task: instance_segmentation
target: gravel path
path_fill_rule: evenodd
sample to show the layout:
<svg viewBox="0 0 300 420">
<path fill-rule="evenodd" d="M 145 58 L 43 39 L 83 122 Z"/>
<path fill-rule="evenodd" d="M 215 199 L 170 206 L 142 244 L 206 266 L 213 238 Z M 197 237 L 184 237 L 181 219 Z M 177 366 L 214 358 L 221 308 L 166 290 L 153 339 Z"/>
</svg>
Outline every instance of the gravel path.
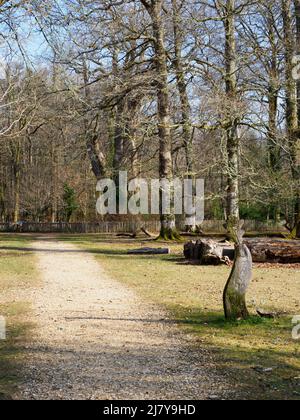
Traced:
<svg viewBox="0 0 300 420">
<path fill-rule="evenodd" d="M 182 334 L 176 326 L 161 309 L 145 303 L 130 290 L 107 276 L 93 256 L 78 249 L 72 245 L 50 240 L 43 240 L 33 244 L 38 256 L 38 265 L 42 276 L 43 286 L 32 293 L 34 309 L 31 319 L 37 325 L 31 342 L 27 348 L 26 365 L 24 371 L 25 379 L 20 389 L 20 399 L 167 399 L 207 399 L 226 398 L 228 387 L 224 378 L 218 377 L 211 356 L 193 345 L 191 338 Z"/>
</svg>

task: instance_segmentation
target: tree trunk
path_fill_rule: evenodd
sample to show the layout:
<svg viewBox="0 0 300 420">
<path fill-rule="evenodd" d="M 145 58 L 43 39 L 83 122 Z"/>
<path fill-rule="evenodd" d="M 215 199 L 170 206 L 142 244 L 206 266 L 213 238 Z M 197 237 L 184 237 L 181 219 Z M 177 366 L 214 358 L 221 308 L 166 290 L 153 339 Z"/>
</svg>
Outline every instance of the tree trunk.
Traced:
<svg viewBox="0 0 300 420">
<path fill-rule="evenodd" d="M 0 219 L 3 223 L 5 221 L 6 211 L 6 199 L 5 201 L 6 193 L 6 187 L 7 189 L 5 174 L 3 168 L 2 156 L 0 156 L 0 166 L 1 170 L 0 175 Z"/>
<path fill-rule="evenodd" d="M 12 140 L 11 147 L 12 160 L 13 172 L 14 194 L 14 203 L 13 218 L 13 222 L 16 223 L 20 220 L 20 185 L 21 169 L 20 164 L 21 166 L 21 143 L 20 139 Z"/>
<path fill-rule="evenodd" d="M 138 138 L 138 126 L 139 112 L 141 105 L 139 98 L 136 99 L 130 100 L 129 99 L 127 107 L 127 113 L 125 135 L 125 150 L 127 155 L 130 156 L 131 167 L 132 173 L 135 178 L 139 177 L 141 173 L 141 167 L 139 162 L 137 142 Z"/>
<path fill-rule="evenodd" d="M 227 222 L 228 226 L 233 224 L 236 225 L 239 219 L 239 149 L 238 126 L 238 120 L 230 115 L 229 119 L 230 119 L 226 132 L 227 140 L 228 178 L 227 195 Z M 225 32 L 225 51 L 226 73 L 226 92 L 228 100 L 236 101 L 237 95 L 237 78 L 236 73 L 237 69 L 236 60 L 235 20 L 235 0 L 227 0 L 225 11 L 226 15 L 224 20 Z"/>
<path fill-rule="evenodd" d="M 172 145 L 171 134 L 171 126 L 170 107 L 168 79 L 167 55 L 164 43 L 164 27 L 162 19 L 162 0 L 152 0 L 151 5 L 145 0 L 141 0 L 151 17 L 153 30 L 155 55 L 157 96 L 158 114 L 158 126 L 160 147 L 159 154 L 159 167 L 160 179 L 165 179 L 173 183 Z M 174 206 L 171 202 L 170 214 L 164 214 L 161 210 L 161 227 L 160 238 L 167 240 L 173 240 L 179 237 L 176 228 Z M 162 203 L 163 190 L 161 189 L 160 194 Z"/>
<path fill-rule="evenodd" d="M 125 99 L 121 98 L 115 108 L 114 131 L 114 135 L 113 166 L 113 176 L 115 181 L 118 189 L 119 173 L 122 169 L 122 165 L 124 156 L 124 143 L 125 123 L 124 119 Z M 118 52 L 116 47 L 113 52 L 113 74 L 115 78 L 121 78 L 118 64 Z"/>
<path fill-rule="evenodd" d="M 296 149 L 294 153 L 295 159 L 294 163 L 295 169 L 294 171 L 295 173 L 297 187 L 296 202 L 295 215 L 296 213 L 295 234 L 295 238 L 300 238 L 300 158 L 299 154 L 300 146 L 300 79 L 299 77 L 296 84 L 297 106 L 297 132 L 294 139 L 295 146 L 293 147 Z M 300 57 L 300 0 L 294 0 L 295 11 L 296 19 L 296 52 L 298 57 Z"/>
<path fill-rule="evenodd" d="M 271 53 L 271 57 L 269 71 L 268 106 L 269 104 L 268 117 L 269 121 L 268 126 L 268 133 L 269 155 L 269 164 L 271 169 L 275 174 L 280 168 L 280 145 L 278 145 L 277 126 L 278 100 L 280 83 L 279 79 L 278 58 L 278 51 L 276 43 L 276 36 L 274 26 L 273 16 L 270 11 L 268 18 L 268 35 L 270 43 Z"/>
<path fill-rule="evenodd" d="M 52 174 L 51 195 L 51 222 L 53 223 L 57 222 L 58 218 L 58 193 L 57 188 L 58 190 L 57 167 L 58 164 L 57 159 L 57 152 L 56 147 L 58 146 L 54 144 L 54 140 L 52 138 L 51 147 L 51 168 Z"/>
<path fill-rule="evenodd" d="M 295 185 L 295 206 L 294 229 L 292 236 L 297 237 L 298 233 L 300 236 L 300 177 L 299 166 L 297 161 L 298 127 L 298 113 L 297 104 L 296 83 L 293 77 L 293 70 L 294 66 L 293 62 L 295 50 L 295 44 L 293 28 L 292 7 L 292 0 L 282 0 L 282 13 L 284 33 L 285 65 L 286 81 L 286 118 L 287 128 L 288 146 L 290 151 L 292 175 Z M 300 27 L 299 20 L 300 16 L 297 16 L 297 28 Z M 296 8 L 296 13 L 299 13 L 299 8 Z M 297 41 L 300 36 L 300 33 L 297 37 Z"/>
<path fill-rule="evenodd" d="M 243 242 L 243 233 L 240 228 L 235 232 L 233 232 L 235 240 L 235 256 L 234 265 L 223 294 L 224 311 L 226 319 L 230 320 L 247 319 L 249 314 L 246 303 L 246 293 L 252 277 L 252 256 L 247 246 Z"/>
<path fill-rule="evenodd" d="M 97 180 L 101 180 L 105 175 L 106 170 L 105 169 L 106 164 L 104 154 L 100 151 L 99 147 L 98 134 L 93 130 L 92 123 L 88 118 L 89 114 L 90 92 L 89 83 L 89 72 L 85 60 L 83 60 L 83 78 L 85 86 L 84 92 L 85 94 L 86 108 L 85 110 L 84 127 L 86 138 L 86 144 L 87 154 L 89 158 L 91 165 L 92 170 Z"/>
<path fill-rule="evenodd" d="M 182 54 L 183 45 L 181 19 L 177 0 L 172 0 L 173 16 L 174 45 L 175 49 L 175 56 L 174 65 L 176 73 L 177 87 L 179 93 L 181 108 L 183 142 L 185 151 L 186 163 L 186 174 L 187 178 L 193 180 L 195 179 L 194 172 L 193 147 L 193 132 L 191 120 L 191 109 L 188 96 Z M 186 224 L 186 232 L 194 232 L 196 229 L 196 225 L 195 218 L 192 218 L 187 215 L 185 224 Z"/>
</svg>

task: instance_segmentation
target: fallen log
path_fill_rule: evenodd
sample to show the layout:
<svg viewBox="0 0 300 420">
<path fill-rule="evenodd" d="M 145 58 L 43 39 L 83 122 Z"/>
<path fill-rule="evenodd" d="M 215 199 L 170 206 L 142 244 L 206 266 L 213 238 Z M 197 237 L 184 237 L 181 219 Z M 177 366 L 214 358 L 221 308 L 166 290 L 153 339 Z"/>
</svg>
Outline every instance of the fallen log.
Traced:
<svg viewBox="0 0 300 420">
<path fill-rule="evenodd" d="M 245 241 L 245 242 L 249 249 L 255 262 L 264 263 L 276 263 L 285 264 L 300 263 L 300 241 L 294 240 L 283 240 L 277 239 L 267 240 L 269 239 L 260 240 L 254 239 L 256 240 L 249 240 Z"/>
<path fill-rule="evenodd" d="M 267 239 L 249 239 L 244 241 L 245 245 L 249 248 L 254 262 L 259 263 L 272 263 L 287 264 L 300 263 L 300 241 L 295 240 Z M 235 254 L 234 245 L 229 243 L 225 243 L 209 240 L 200 240 L 187 243 L 184 247 L 184 254 L 186 259 L 199 261 L 202 265 L 209 264 L 214 265 L 218 260 L 220 265 L 221 264 L 229 260 L 233 262 Z M 208 254 L 208 258 L 204 257 L 206 252 Z M 221 249 L 223 254 L 220 256 Z M 214 254 L 213 258 L 210 254 Z"/>
<path fill-rule="evenodd" d="M 230 261 L 228 257 L 224 251 L 224 245 L 220 243 L 216 242 L 212 240 L 199 240 L 195 242 L 193 241 L 185 244 L 184 249 L 184 254 L 186 259 L 193 260 L 198 260 L 201 264 L 206 265 L 217 265 L 226 264 Z M 233 249 L 233 257 L 234 255 L 234 246 Z"/>
<path fill-rule="evenodd" d="M 127 254 L 130 255 L 165 255 L 170 254 L 170 249 L 168 248 L 140 248 L 142 249 L 137 249 L 128 251 Z"/>
<path fill-rule="evenodd" d="M 149 238 L 155 238 L 156 236 L 156 235 L 149 232 L 143 227 L 141 228 L 136 230 L 135 232 L 131 233 L 120 233 L 115 236 L 119 237 L 123 237 L 125 238 L 127 237 L 132 239 L 136 239 L 138 235 L 140 232 L 147 236 Z"/>
<path fill-rule="evenodd" d="M 146 230 L 146 228 L 142 227 L 141 230 L 148 238 L 152 238 L 158 236 Z"/>
<path fill-rule="evenodd" d="M 257 309 L 256 311 L 257 313 L 261 318 L 274 319 L 278 316 L 276 313 L 272 312 L 268 312 L 262 309 Z"/>
</svg>

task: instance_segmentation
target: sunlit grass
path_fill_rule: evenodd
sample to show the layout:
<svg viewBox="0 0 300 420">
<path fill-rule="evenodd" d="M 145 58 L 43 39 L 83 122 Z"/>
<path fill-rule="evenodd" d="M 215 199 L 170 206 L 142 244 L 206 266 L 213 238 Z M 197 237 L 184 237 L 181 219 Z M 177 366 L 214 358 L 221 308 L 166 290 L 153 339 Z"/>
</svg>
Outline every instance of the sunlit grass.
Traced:
<svg viewBox="0 0 300 420">
<path fill-rule="evenodd" d="M 0 288 L 1 292 L 0 305 L 0 316 L 5 317 L 6 321 L 6 340 L 0 340 L 0 400 L 12 398 L 17 388 L 17 386 L 21 378 L 22 364 L 24 354 L 23 347 L 30 333 L 31 327 L 26 320 L 26 316 L 30 309 L 30 305 L 22 300 L 22 296 L 18 296 L 31 287 L 38 284 L 38 277 L 35 270 L 34 257 L 32 252 L 25 251 L 26 247 L 30 247 L 30 238 L 22 238 L 18 236 L 6 235 L 0 235 Z"/>
<path fill-rule="evenodd" d="M 146 299 L 166 308 L 170 314 L 185 331 L 193 336 L 196 345 L 209 348 L 215 355 L 219 369 L 231 378 L 233 384 L 239 384 L 240 391 L 245 398 L 262 399 L 300 399 L 300 375 L 299 342 L 293 340 L 291 335 L 292 327 L 291 321 L 293 314 L 300 314 L 300 271 L 292 268 L 282 266 L 273 268 L 255 267 L 253 281 L 248 294 L 248 304 L 252 315 L 247 321 L 225 322 L 222 305 L 222 292 L 230 271 L 229 267 L 204 267 L 187 264 L 182 258 L 182 245 L 171 245 L 173 256 L 127 256 L 126 250 L 146 245 L 138 241 L 113 240 L 95 236 L 71 238 L 63 238 L 75 242 L 86 250 L 90 250 L 101 262 L 108 274 L 129 286 Z M 256 315 L 256 307 L 279 312 L 285 312 L 287 314 L 276 319 L 262 319 Z M 159 246 L 156 242 L 149 245 Z"/>
</svg>

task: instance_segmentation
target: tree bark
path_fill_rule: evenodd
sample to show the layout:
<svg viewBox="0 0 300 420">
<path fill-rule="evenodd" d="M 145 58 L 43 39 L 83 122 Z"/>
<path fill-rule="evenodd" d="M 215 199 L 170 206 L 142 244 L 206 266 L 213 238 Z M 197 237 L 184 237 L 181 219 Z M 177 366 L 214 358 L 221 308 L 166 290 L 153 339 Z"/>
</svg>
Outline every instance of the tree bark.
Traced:
<svg viewBox="0 0 300 420">
<path fill-rule="evenodd" d="M 127 113 L 125 133 L 125 150 L 128 156 L 130 156 L 131 167 L 132 173 L 135 178 L 139 177 L 141 173 L 141 167 L 139 161 L 137 142 L 138 140 L 138 124 L 139 112 L 141 105 L 140 98 L 136 98 L 138 99 L 129 100 L 127 107 Z"/>
<path fill-rule="evenodd" d="M 234 266 L 224 291 L 223 297 L 224 309 L 226 319 L 230 319 L 234 320 L 241 319 L 248 319 L 249 314 L 246 303 L 246 293 L 252 277 L 252 260 L 251 253 L 245 244 L 237 244 L 235 250 L 236 254 Z"/>
<path fill-rule="evenodd" d="M 52 139 L 51 144 L 51 170 L 52 174 L 51 193 L 51 222 L 53 223 L 57 222 L 58 218 L 58 193 L 57 188 L 58 190 L 57 169 L 57 164 L 58 166 L 57 157 L 57 153 L 56 146 L 54 143 L 54 139 Z"/>
<path fill-rule="evenodd" d="M 86 138 L 86 144 L 87 154 L 89 158 L 91 165 L 92 171 L 95 176 L 97 180 L 101 180 L 105 176 L 106 170 L 106 163 L 104 154 L 100 151 L 99 144 L 98 134 L 93 130 L 92 123 L 88 118 L 89 110 L 90 97 L 89 78 L 89 72 L 85 60 L 83 60 L 83 78 L 85 86 L 84 92 L 85 96 L 86 105 L 84 123 L 84 127 Z"/>
<path fill-rule="evenodd" d="M 252 256 L 247 246 L 243 242 L 243 233 L 239 227 L 235 234 L 235 256 L 234 265 L 223 294 L 224 311 L 226 319 L 230 320 L 247 319 L 249 315 L 246 303 L 246 293 L 252 277 Z"/>
<path fill-rule="evenodd" d="M 21 161 L 21 143 L 20 139 L 16 139 L 11 142 L 12 167 L 13 176 L 14 192 L 14 201 L 13 218 L 13 222 L 16 223 L 20 220 L 20 195 Z"/>
<path fill-rule="evenodd" d="M 14 213 L 14 223 L 17 223 L 20 219 L 20 172 L 18 168 L 17 170 L 17 166 L 18 165 L 14 164 L 14 182 L 15 194 Z"/>
<path fill-rule="evenodd" d="M 270 168 L 275 174 L 280 168 L 280 147 L 278 144 L 277 116 L 280 84 L 279 78 L 278 57 L 278 49 L 276 43 L 276 38 L 273 15 L 270 11 L 267 17 L 268 32 L 268 36 L 270 44 L 271 53 L 270 64 L 268 68 L 269 70 L 268 105 L 269 105 L 268 116 L 269 121 L 268 126 L 269 161 Z"/>
<path fill-rule="evenodd" d="M 176 72 L 177 88 L 179 93 L 181 108 L 182 128 L 183 140 L 186 162 L 186 174 L 187 178 L 194 181 L 195 177 L 194 172 L 193 143 L 193 132 L 191 120 L 191 110 L 187 90 L 187 83 L 185 79 L 185 74 L 182 55 L 183 45 L 181 19 L 177 0 L 172 0 L 173 16 L 174 47 L 175 51 L 174 67 Z M 187 216 L 186 219 L 186 232 L 194 232 L 196 229 L 196 225 L 195 218 L 193 219 Z"/>
<path fill-rule="evenodd" d="M 298 126 L 298 113 L 297 104 L 296 83 L 293 77 L 293 62 L 295 50 L 295 41 L 293 28 L 292 5 L 292 0 L 282 0 L 282 12 L 284 35 L 285 63 L 286 85 L 286 118 L 287 130 L 288 146 L 290 151 L 292 176 L 295 184 L 295 206 L 294 229 L 292 235 L 294 237 L 300 237 L 300 177 L 299 166 L 297 162 Z M 296 8 L 296 13 L 300 11 Z M 299 17 L 298 15 L 297 22 Z"/>
<path fill-rule="evenodd" d="M 167 52 L 166 54 L 164 37 L 165 35 L 164 26 L 162 18 L 162 0 L 152 0 L 151 4 L 145 0 L 141 0 L 143 5 L 145 6 L 151 18 L 153 31 L 155 57 L 157 97 L 158 115 L 158 127 L 160 148 L 159 153 L 159 167 L 160 179 L 165 179 L 173 183 L 172 141 L 171 138 L 171 127 L 170 104 L 168 81 Z M 161 210 L 161 227 L 160 238 L 167 240 L 172 240 L 177 239 L 179 235 L 176 229 L 175 217 L 173 204 L 171 203 L 170 214 L 164 214 Z M 164 193 L 161 189 L 160 194 L 162 204 L 162 197 Z"/>
<path fill-rule="evenodd" d="M 228 178 L 227 195 L 227 222 L 228 226 L 233 224 L 236 225 L 239 219 L 239 149 L 238 126 L 238 118 L 230 116 L 230 121 L 227 127 L 226 133 L 227 139 Z M 236 53 L 235 24 L 235 0 L 227 0 L 226 2 L 224 23 L 225 29 L 225 52 L 226 74 L 226 92 L 228 100 L 236 101 L 237 97 L 237 76 Z"/>
<path fill-rule="evenodd" d="M 296 97 L 297 105 L 297 132 L 294 139 L 294 148 L 295 150 L 293 154 L 295 159 L 293 164 L 295 167 L 294 171 L 294 175 L 296 178 L 297 187 L 296 202 L 295 212 L 296 216 L 295 227 L 295 237 L 300 239 L 300 77 L 296 83 L 296 91 L 297 99 Z M 300 0 L 294 0 L 295 13 L 296 21 L 296 46 L 295 48 L 297 56 L 300 57 Z"/>
</svg>

